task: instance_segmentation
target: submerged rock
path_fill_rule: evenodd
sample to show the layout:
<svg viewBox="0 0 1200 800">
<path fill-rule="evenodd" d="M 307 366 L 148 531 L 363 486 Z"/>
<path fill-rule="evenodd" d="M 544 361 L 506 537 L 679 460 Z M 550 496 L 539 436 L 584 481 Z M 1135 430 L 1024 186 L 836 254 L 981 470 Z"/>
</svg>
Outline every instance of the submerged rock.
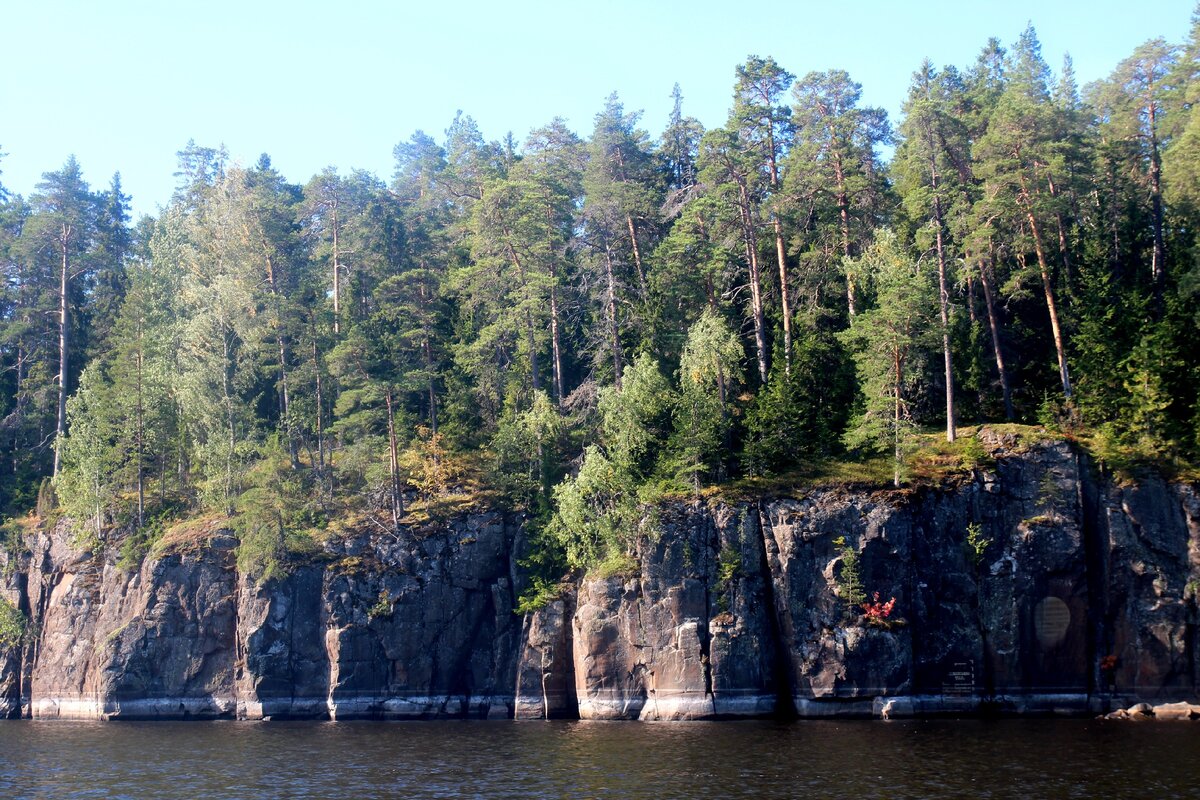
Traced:
<svg viewBox="0 0 1200 800">
<path fill-rule="evenodd" d="M 1138 703 L 1126 709 L 1119 709 L 1102 716 L 1104 719 L 1123 720 L 1145 720 L 1150 719 L 1162 721 L 1188 721 L 1200 719 L 1200 705 L 1182 701 L 1153 706 L 1148 703 Z"/>
</svg>

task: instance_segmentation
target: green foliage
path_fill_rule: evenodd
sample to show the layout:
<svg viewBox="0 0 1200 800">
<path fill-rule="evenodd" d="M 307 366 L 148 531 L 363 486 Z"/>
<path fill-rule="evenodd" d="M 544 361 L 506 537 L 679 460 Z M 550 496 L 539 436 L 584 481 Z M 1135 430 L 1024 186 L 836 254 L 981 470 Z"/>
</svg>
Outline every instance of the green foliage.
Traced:
<svg viewBox="0 0 1200 800">
<path fill-rule="evenodd" d="M 1127 446 L 1140 457 L 1149 461 L 1164 461 L 1170 454 L 1173 442 L 1178 438 L 1173 435 L 1171 409 L 1177 401 L 1168 384 L 1170 371 L 1178 368 L 1176 352 L 1177 344 L 1168 326 L 1163 325 L 1143 336 L 1123 363 L 1125 399 L 1121 423 L 1122 438 Z"/>
<path fill-rule="evenodd" d="M 53 515 L 57 514 L 59 509 L 57 496 L 55 492 L 53 479 L 48 476 L 42 479 L 38 489 L 35 507 L 35 513 L 37 517 L 50 521 Z"/>
<path fill-rule="evenodd" d="M 600 392 L 601 444 L 587 446 L 577 475 L 565 477 L 553 490 L 554 512 L 547 528 L 548 537 L 562 548 L 567 566 L 586 569 L 627 556 L 639 537 L 657 533 L 653 506 L 658 496 L 656 487 L 649 481 L 665 438 L 667 418 L 672 402 L 670 389 L 651 356 L 643 355 L 623 371 L 622 389 L 606 388 Z"/>
<path fill-rule="evenodd" d="M 17 568 L 20 560 L 27 550 L 24 540 L 24 529 L 17 520 L 9 519 L 0 524 L 0 553 L 3 557 L 3 562 L 0 566 L 0 577 L 6 578 L 13 574 Z"/>
<path fill-rule="evenodd" d="M 377 601 L 367 612 L 368 619 L 372 620 L 383 617 L 390 616 L 394 610 L 394 602 L 390 595 L 390 593 L 386 588 L 381 590 L 378 596 Z"/>
<path fill-rule="evenodd" d="M 519 597 L 515 613 L 522 614 L 537 610 L 560 594 L 564 575 L 568 569 L 564 548 L 559 538 L 551 532 L 549 522 L 550 516 L 548 511 L 541 515 L 530 518 L 526 525 L 526 551 L 519 563 L 528 576 L 529 584 Z"/>
<path fill-rule="evenodd" d="M 793 469 L 807 461 L 831 455 L 840 449 L 840 437 L 849 419 L 855 390 L 853 367 L 832 328 L 834 321 L 830 315 L 804 315 L 797 318 L 793 331 L 793 351 L 791 371 L 786 373 L 778 359 L 769 383 L 756 394 L 747 411 L 745 442 L 743 456 L 747 471 L 752 475 L 774 475 Z"/>
<path fill-rule="evenodd" d="M 731 546 L 725 546 L 718 555 L 718 582 L 722 584 L 728 584 L 737 577 L 742 567 L 742 557 L 740 551 Z"/>
<path fill-rule="evenodd" d="M 833 543 L 838 549 L 840 566 L 835 579 L 838 596 L 844 601 L 849 609 L 857 611 L 866 599 L 866 593 L 862 582 L 858 550 L 847 541 L 845 536 L 834 538 Z"/>
<path fill-rule="evenodd" d="M 0 649 L 12 648 L 17 646 L 25 635 L 25 617 L 15 605 L 0 597 Z"/>
<path fill-rule="evenodd" d="M 972 471 L 990 465 L 993 460 L 977 434 L 960 438 L 959 459 L 961 468 Z"/>
<path fill-rule="evenodd" d="M 5 599 L 0 598 L 0 650 L 14 647 L 20 644 L 24 635 L 27 620 L 22 612 Z"/>
<path fill-rule="evenodd" d="M 437 498 L 447 493 L 452 482 L 461 477 L 456 472 L 456 467 L 446 446 L 445 437 L 424 426 L 418 426 L 412 446 L 401 453 L 399 466 L 407 472 L 408 482 L 428 498 Z"/>
<path fill-rule="evenodd" d="M 929 339 L 931 308 L 929 281 L 904 250 L 894 234 L 881 229 L 872 245 L 859 261 L 861 273 L 873 275 L 877 294 L 876 306 L 855 316 L 849 330 L 842 335 L 842 340 L 853 353 L 865 406 L 845 434 L 846 445 L 853 448 L 890 448 L 893 454 L 895 484 L 899 486 L 909 436 L 915 428 L 909 398 L 921 374 L 921 363 L 932 344 Z"/>
<path fill-rule="evenodd" d="M 320 511 L 307 490 L 300 474 L 290 469 L 288 457 L 278 436 L 272 436 L 262 446 L 259 458 L 248 471 L 246 477 L 248 487 L 237 499 L 233 528 L 239 539 L 237 554 L 238 567 L 243 572 L 254 576 L 260 582 L 266 582 L 285 576 L 298 557 L 311 554 L 317 549 L 311 530 L 324 524 Z"/>
<path fill-rule="evenodd" d="M 648 476 L 654 469 L 662 442 L 669 428 L 669 414 L 672 407 L 672 392 L 656 361 L 649 354 L 643 354 L 625 368 L 620 390 L 614 386 L 601 389 L 598 404 L 601 419 L 600 436 L 604 451 L 618 469 L 635 479 Z"/>
<path fill-rule="evenodd" d="M 1037 501 L 1043 513 L 1037 515 L 1031 520 L 1041 524 L 1051 524 L 1059 521 L 1061 505 L 1068 500 L 1056 474 L 1051 470 L 1047 469 L 1040 477 L 1038 483 L 1038 496 Z"/>
<path fill-rule="evenodd" d="M 800 243 L 802 274 L 807 280 L 797 290 L 824 296 L 825 304 L 848 310 L 851 300 L 860 305 L 862 284 L 870 280 L 870 272 L 860 269 L 866 265 L 852 257 L 863 251 L 885 211 L 889 199 L 883 171 L 879 169 L 877 147 L 890 139 L 890 126 L 883 108 L 861 106 L 862 87 L 844 70 L 837 69 L 809 73 L 792 86 L 795 137 L 786 160 L 784 187 L 801 213 L 810 215 L 813 223 Z"/>
<path fill-rule="evenodd" d="M 561 596 L 564 586 L 559 582 L 549 581 L 539 576 L 534 576 L 527 590 L 520 595 L 514 613 L 518 615 L 533 613 L 543 608 Z"/>
<path fill-rule="evenodd" d="M 103 388 L 104 382 L 98 365 L 92 365 L 81 375 L 80 388 L 66 404 L 71 433 L 60 445 L 61 471 L 55 483 L 56 495 L 62 499 L 62 509 L 75 525 L 71 541 L 81 549 L 94 549 L 100 542 L 106 520 L 115 505 L 117 490 L 114 475 L 121 462 L 116 439 L 120 429 L 119 418 Z"/>
<path fill-rule="evenodd" d="M 987 549 L 993 540 L 984 533 L 981 525 L 975 521 L 967 525 L 966 544 L 971 561 L 975 566 L 979 566 L 983 561 Z"/>
<path fill-rule="evenodd" d="M 1094 427 L 1110 420 L 1115 411 L 1123 405 L 1125 392 L 1122 370 L 1113 368 L 1126 360 L 1145 318 L 1145 297 L 1123 292 L 1111 270 L 1088 265 L 1083 269 L 1077 292 L 1079 318 L 1072 341 L 1076 399 L 1083 422 Z M 1058 426 L 1053 409 L 1039 410 L 1039 423 Z"/>
<path fill-rule="evenodd" d="M 734 582 L 741 573 L 743 565 L 741 552 L 733 546 L 727 545 L 718 553 L 717 566 L 717 581 L 718 585 L 717 606 L 722 613 L 729 612 L 732 602 L 732 596 L 734 592 Z"/>
<path fill-rule="evenodd" d="M 540 391 L 535 394 L 529 409 L 521 412 L 510 410 L 501 418 L 491 444 L 494 460 L 491 480 L 493 484 L 515 502 L 529 509 L 540 509 L 549 497 L 553 473 L 556 467 L 560 438 L 563 432 L 563 419 L 547 394 Z"/>
<path fill-rule="evenodd" d="M 517 142 L 487 142 L 472 118 L 456 116 L 441 142 L 419 131 L 397 147 L 394 178 L 328 169 L 298 187 L 263 158 L 249 169 L 231 164 L 224 150 L 189 143 L 180 154 L 179 191 L 157 217 L 132 226 L 119 179 L 93 193 L 74 159 L 47 175 L 29 199 L 0 191 L 0 511 L 13 518 L 36 504 L 42 525 L 68 514 L 82 547 L 120 538 L 122 568 L 133 569 L 160 535 L 166 517 L 235 516 L 243 565 L 264 576 L 281 574 L 329 517 L 394 528 L 499 496 L 536 520 L 526 567 L 535 573 L 530 602 L 552 590 L 567 568 L 622 562 L 655 527 L 652 503 L 665 491 L 789 491 L 799 482 L 878 483 L 886 452 L 893 477 L 932 483 L 988 463 L 977 439 L 936 447 L 913 432 L 943 418 L 936 318 L 945 301 L 960 418 L 1037 417 L 1121 472 L 1152 465 L 1184 478 L 1200 452 L 1200 362 L 1191 344 L 1200 315 L 1200 191 L 1195 188 L 1200 136 L 1199 26 L 1185 43 L 1147 42 L 1080 96 L 1069 64 L 1055 77 L 1031 27 L 1008 50 L 992 39 L 967 69 L 919 64 L 908 91 L 890 164 L 880 162 L 894 129 L 881 109 L 862 106 L 862 88 L 840 69 L 794 77 L 770 56 L 752 56 L 736 68 L 727 124 L 707 132 L 683 111 L 680 91 L 661 141 L 654 142 L 613 94 L 584 138 L 558 118 Z M 959 266 L 944 296 L 932 279 L 942 263 Z M 754 378 L 742 381 L 745 354 L 755 354 Z M 59 431 L 58 400 L 72 395 Z"/>
<path fill-rule="evenodd" d="M 126 572 L 132 572 L 139 568 L 142 562 L 170 526 L 177 522 L 181 514 L 186 510 L 177 503 L 167 503 L 158 507 L 146 518 L 141 526 L 134 526 L 122 541 L 116 566 Z"/>
<path fill-rule="evenodd" d="M 554 514 L 547 531 L 563 550 L 567 564 L 573 568 L 589 568 L 631 546 L 643 528 L 645 514 L 637 499 L 636 486 L 630 476 L 615 464 L 596 446 L 590 446 L 585 452 L 581 467 L 575 476 L 565 478 L 554 490 Z"/>
<path fill-rule="evenodd" d="M 637 560 L 631 554 L 613 551 L 609 553 L 599 562 L 595 565 L 590 574 L 594 577 L 600 579 L 606 579 L 616 577 L 626 577 L 635 574 L 639 567 Z"/>
<path fill-rule="evenodd" d="M 743 379 L 741 366 L 742 348 L 735 334 L 712 309 L 706 308 L 699 319 L 690 329 L 681 357 L 679 371 L 679 393 L 674 412 L 674 431 L 671 441 L 675 476 L 698 492 L 702 478 L 708 475 L 723 477 L 721 467 L 722 455 L 727 451 L 733 420 L 733 399 Z"/>
</svg>

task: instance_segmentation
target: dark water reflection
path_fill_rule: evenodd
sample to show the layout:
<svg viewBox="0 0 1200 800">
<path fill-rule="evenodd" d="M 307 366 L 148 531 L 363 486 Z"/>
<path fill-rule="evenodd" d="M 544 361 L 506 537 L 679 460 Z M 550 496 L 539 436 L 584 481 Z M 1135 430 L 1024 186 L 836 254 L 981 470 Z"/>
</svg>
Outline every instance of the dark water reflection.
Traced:
<svg viewBox="0 0 1200 800">
<path fill-rule="evenodd" d="M 823 797 L 882 798 L 1200 797 L 1200 728 L 1188 724 L 1124 723 L 1074 720 L 744 723 L 497 723 L 463 722 L 380 723 L 122 723 L 0 722 L 0 798 L 130 798 L 276 799 L 327 798 L 621 798 Z"/>
</svg>

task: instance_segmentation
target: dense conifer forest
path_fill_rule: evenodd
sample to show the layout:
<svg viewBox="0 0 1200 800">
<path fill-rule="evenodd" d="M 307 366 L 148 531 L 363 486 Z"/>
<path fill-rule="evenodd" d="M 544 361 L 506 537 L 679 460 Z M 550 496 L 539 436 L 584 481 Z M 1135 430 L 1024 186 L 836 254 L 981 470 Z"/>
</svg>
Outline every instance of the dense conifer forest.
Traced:
<svg viewBox="0 0 1200 800">
<path fill-rule="evenodd" d="M 1056 72 L 1044 61 L 1032 26 L 1008 47 L 993 38 L 967 66 L 916 65 L 900 120 L 862 103 L 859 84 L 843 70 L 794 75 L 770 57 L 750 56 L 732 71 L 732 104 L 724 126 L 704 131 L 677 86 L 668 126 L 655 140 L 614 93 L 580 134 L 556 118 L 521 139 L 486 142 L 472 117 L 457 115 L 440 140 L 419 131 L 397 145 L 391 178 L 328 169 L 296 186 L 262 157 L 250 167 L 232 163 L 224 150 L 189 142 L 179 154 L 178 191 L 160 215 L 133 224 L 119 177 L 96 190 L 72 157 L 25 198 L 0 190 L 0 509 L 9 521 L 31 512 L 69 515 L 81 543 L 97 545 L 120 528 L 125 557 L 139 559 L 168 527 L 197 516 L 228 521 L 241 538 L 241 563 L 268 577 L 347 524 L 389 530 L 483 498 L 528 510 L 538 536 L 531 563 L 543 575 L 618 558 L 629 537 L 652 522 L 656 497 L 701 495 L 715 485 L 799 474 L 832 460 L 885 464 L 884 477 L 903 484 L 913 446 L 983 422 L 1039 423 L 1086 443 L 1104 464 L 1183 469 L 1200 455 L 1200 11 L 1183 43 L 1150 40 L 1118 63 L 1107 79 L 1079 88 L 1068 59 Z"/>
</svg>

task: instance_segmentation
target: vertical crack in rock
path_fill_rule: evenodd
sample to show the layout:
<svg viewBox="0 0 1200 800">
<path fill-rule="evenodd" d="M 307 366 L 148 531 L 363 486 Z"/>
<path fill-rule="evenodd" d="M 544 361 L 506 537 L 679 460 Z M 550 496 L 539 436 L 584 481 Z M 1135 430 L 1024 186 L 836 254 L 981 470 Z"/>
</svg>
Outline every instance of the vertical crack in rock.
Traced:
<svg viewBox="0 0 1200 800">
<path fill-rule="evenodd" d="M 697 630 L 700 647 L 700 655 L 703 678 L 704 696 L 716 711 L 712 671 L 712 638 L 710 622 L 715 616 L 711 589 L 714 579 L 713 562 L 713 553 L 720 553 L 721 543 L 715 521 L 710 513 L 696 501 L 693 505 L 693 510 L 701 515 L 701 523 L 703 527 L 702 545 L 701 550 L 703 563 L 699 571 L 703 585 L 703 606 L 705 616 Z M 690 550 L 691 544 L 690 539 L 686 545 Z"/>
<path fill-rule="evenodd" d="M 1094 465 L 1080 453 L 1075 453 L 1076 470 L 1078 477 L 1078 502 L 1082 519 L 1082 532 L 1087 579 L 1088 615 L 1088 648 L 1087 655 L 1089 667 L 1087 686 L 1089 693 L 1104 692 L 1105 688 L 1101 667 L 1101 660 L 1111 649 L 1111 633 L 1108 629 L 1107 593 L 1104 588 L 1108 582 L 1108 572 L 1099 519 L 1100 514 L 1099 489 L 1093 475 Z"/>
<path fill-rule="evenodd" d="M 761 549 L 761 564 L 766 616 L 768 621 L 769 638 L 773 651 L 773 674 L 775 686 L 775 715 L 786 720 L 797 717 L 795 701 L 796 681 L 789 653 L 791 646 L 784 633 L 787 628 L 782 621 L 786 610 L 782 600 L 777 597 L 777 581 L 775 576 L 782 573 L 778 549 L 764 505 L 761 501 L 755 504 L 757 529 L 755 539 Z M 768 546 L 767 536 L 772 536 L 771 546 Z"/>
</svg>

